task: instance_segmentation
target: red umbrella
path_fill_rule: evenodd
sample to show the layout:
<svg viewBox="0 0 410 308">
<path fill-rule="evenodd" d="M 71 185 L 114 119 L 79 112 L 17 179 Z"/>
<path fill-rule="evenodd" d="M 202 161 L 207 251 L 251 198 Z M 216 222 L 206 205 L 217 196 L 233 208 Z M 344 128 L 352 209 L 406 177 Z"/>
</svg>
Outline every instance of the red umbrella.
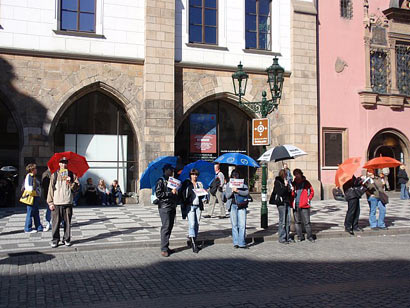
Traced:
<svg viewBox="0 0 410 308">
<path fill-rule="evenodd" d="M 350 180 L 358 168 L 359 168 L 361 159 L 360 157 L 353 157 L 347 159 L 341 164 L 339 166 L 335 176 L 335 183 L 337 187 L 342 187 L 343 184 Z"/>
<path fill-rule="evenodd" d="M 68 164 L 67 166 L 68 170 L 72 171 L 77 177 L 82 177 L 84 174 L 89 168 L 89 166 L 85 158 L 85 157 L 70 151 L 66 151 L 68 152 L 55 153 L 48 162 L 47 164 L 49 168 L 51 173 L 53 173 L 57 171 L 60 167 L 59 166 L 60 159 L 64 157 L 68 160 Z"/>
<path fill-rule="evenodd" d="M 376 158 L 369 160 L 363 167 L 363 168 L 368 169 L 380 169 L 388 167 L 396 167 L 401 165 L 401 162 L 396 160 L 396 159 L 389 157 L 376 157 Z"/>
</svg>

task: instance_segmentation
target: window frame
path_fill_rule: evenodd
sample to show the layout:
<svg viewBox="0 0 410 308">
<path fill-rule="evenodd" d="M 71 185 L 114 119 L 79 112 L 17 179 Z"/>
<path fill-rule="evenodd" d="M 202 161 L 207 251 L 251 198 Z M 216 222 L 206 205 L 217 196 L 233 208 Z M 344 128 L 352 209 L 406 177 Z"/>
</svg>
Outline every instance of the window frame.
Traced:
<svg viewBox="0 0 410 308">
<path fill-rule="evenodd" d="M 340 133 L 342 137 L 342 146 L 341 144 L 342 152 L 342 159 L 341 164 L 347 157 L 348 151 L 347 132 L 348 132 L 347 128 L 338 128 L 326 127 L 322 127 L 322 162 L 321 166 L 323 170 L 336 170 L 338 167 L 338 165 L 334 166 L 330 165 L 326 165 L 326 143 L 325 134 L 330 133 Z"/>
<path fill-rule="evenodd" d="M 188 44 L 197 44 L 213 46 L 218 46 L 219 40 L 219 0 L 215 0 L 216 2 L 216 8 L 212 8 L 208 7 L 205 6 L 205 1 L 207 0 L 201 0 L 202 2 L 201 6 L 199 6 L 191 5 L 191 0 L 188 0 Z M 211 25 L 206 25 L 205 22 L 205 9 L 215 10 L 216 12 L 216 24 L 215 26 Z M 191 25 L 196 26 L 201 26 L 201 42 L 195 42 L 191 40 L 190 31 Z M 210 43 L 205 41 L 205 27 L 210 27 L 215 28 L 216 32 L 216 38 L 215 43 Z M 191 23 L 191 7 L 197 8 L 201 8 L 201 16 L 202 22 L 201 24 Z"/>
<path fill-rule="evenodd" d="M 255 0 L 256 2 L 256 44 L 256 48 L 247 48 L 246 37 L 247 32 L 250 32 L 255 33 L 255 31 L 251 31 L 246 28 L 246 17 L 248 14 L 246 10 L 246 2 L 244 7 L 245 15 L 245 21 L 244 25 L 245 29 L 245 46 L 244 50 L 255 51 L 265 51 L 269 52 L 272 51 L 272 0 L 269 0 L 269 13 L 268 17 L 270 22 L 270 28 L 268 32 L 268 36 L 270 40 L 268 48 L 260 48 L 259 39 L 260 30 L 258 21 L 259 19 L 259 6 L 260 0 Z M 249 14 L 250 15 L 255 15 L 255 14 Z"/>
<path fill-rule="evenodd" d="M 352 19 L 353 15 L 352 8 L 352 0 L 340 0 L 340 17 L 346 19 Z"/>
<path fill-rule="evenodd" d="M 59 11 L 58 9 L 59 23 L 58 30 L 62 32 L 75 33 L 93 34 L 97 34 L 97 0 L 93 0 L 94 2 L 94 11 L 93 13 L 94 17 L 94 21 L 93 25 L 94 30 L 92 31 L 84 31 L 80 30 L 80 14 L 82 13 L 86 13 L 90 14 L 90 12 L 82 12 L 80 8 L 80 1 L 82 0 L 77 0 L 77 7 L 78 9 L 76 11 L 63 9 L 62 6 L 62 1 L 64 0 L 59 0 Z M 62 29 L 62 22 L 63 18 L 62 17 L 63 11 L 76 12 L 77 18 L 76 30 L 70 29 Z"/>
</svg>

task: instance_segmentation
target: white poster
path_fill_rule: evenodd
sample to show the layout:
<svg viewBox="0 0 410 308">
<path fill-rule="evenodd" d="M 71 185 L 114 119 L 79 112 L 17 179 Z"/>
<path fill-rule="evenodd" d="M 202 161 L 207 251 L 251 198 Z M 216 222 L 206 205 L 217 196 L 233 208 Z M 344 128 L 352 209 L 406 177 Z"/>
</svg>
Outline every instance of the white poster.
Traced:
<svg viewBox="0 0 410 308">
<path fill-rule="evenodd" d="M 229 181 L 231 187 L 234 188 L 243 188 L 244 180 L 245 179 L 237 179 L 231 178 Z"/>
</svg>

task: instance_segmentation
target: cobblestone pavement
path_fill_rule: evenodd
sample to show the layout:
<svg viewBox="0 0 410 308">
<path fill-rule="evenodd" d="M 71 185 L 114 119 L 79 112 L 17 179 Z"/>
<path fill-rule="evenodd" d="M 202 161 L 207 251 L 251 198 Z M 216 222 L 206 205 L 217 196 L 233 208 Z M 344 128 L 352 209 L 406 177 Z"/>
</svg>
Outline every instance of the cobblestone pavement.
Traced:
<svg viewBox="0 0 410 308">
<path fill-rule="evenodd" d="M 72 236 L 73 250 L 120 246 L 134 247 L 139 246 L 159 246 L 159 236 L 160 220 L 156 206 L 129 205 L 118 207 L 109 206 L 81 207 L 75 207 L 72 223 Z M 0 208 L 0 254 L 12 252 L 31 251 L 44 251 L 50 249 L 51 232 L 43 232 L 32 234 L 27 234 L 23 232 L 25 217 L 25 208 Z M 330 237 L 349 236 L 344 230 L 344 218 L 348 203 L 331 200 L 323 201 L 314 201 L 312 205 L 311 218 L 313 229 L 319 239 Z M 391 198 L 387 208 L 386 223 L 389 227 L 388 231 L 371 232 L 368 227 L 368 216 L 369 208 L 365 199 L 361 199 L 361 208 L 360 225 L 365 228 L 365 232 L 356 234 L 362 236 L 381 234 L 410 233 L 410 201 Z M 249 241 L 262 241 L 277 240 L 277 226 L 278 216 L 276 207 L 269 205 L 269 226 L 267 230 L 260 228 L 260 203 L 254 202 L 250 204 L 247 222 L 247 233 Z M 231 226 L 229 218 L 224 219 L 213 218 L 209 219 L 201 219 L 199 239 L 205 240 L 215 243 L 226 243 L 231 242 Z M 181 245 L 186 241 L 187 231 L 187 221 L 182 219 L 178 212 L 175 226 L 171 238 L 171 243 Z M 41 218 L 44 223 L 45 209 L 41 209 Z"/>
<path fill-rule="evenodd" d="M 12 254 L 0 256 L 0 307 L 174 307 L 226 308 L 231 307 L 404 307 L 410 307 L 410 238 L 406 235 L 388 235 L 369 237 L 324 239 L 315 243 L 304 242 L 284 245 L 274 241 L 251 245 L 250 249 L 234 249 L 231 244 L 207 245 L 197 254 L 183 247 L 177 248 L 175 253 L 168 258 L 161 257 L 157 248 L 131 248 L 76 251 L 57 249 L 51 253 L 37 252 Z"/>
</svg>

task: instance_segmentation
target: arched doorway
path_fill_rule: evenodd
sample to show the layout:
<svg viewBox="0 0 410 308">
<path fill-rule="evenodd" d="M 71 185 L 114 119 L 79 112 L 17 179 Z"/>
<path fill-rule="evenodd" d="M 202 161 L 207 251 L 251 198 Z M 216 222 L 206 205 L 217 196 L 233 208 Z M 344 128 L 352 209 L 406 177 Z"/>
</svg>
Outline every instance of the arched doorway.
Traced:
<svg viewBox="0 0 410 308">
<path fill-rule="evenodd" d="M 138 175 L 137 150 L 137 141 L 134 131 L 125 111 L 117 101 L 111 96 L 99 91 L 94 91 L 83 96 L 72 103 L 62 115 L 57 124 L 54 135 L 54 152 L 72 151 L 85 156 L 89 164 L 90 168 L 86 174 L 82 177 L 81 182 L 85 183 L 86 179 L 91 177 L 95 185 L 99 179 L 104 179 L 106 184 L 110 185 L 114 179 L 118 180 L 123 192 L 136 192 L 136 179 Z"/>
<path fill-rule="evenodd" d="M 394 130 L 385 130 L 376 134 L 371 141 L 368 148 L 368 158 L 369 160 L 376 157 L 383 156 L 391 157 L 403 163 L 406 163 L 409 154 L 408 149 L 408 145 L 409 143 L 406 137 L 401 133 Z M 397 182 L 397 177 L 398 167 L 396 168 L 390 168 L 388 178 L 390 189 L 399 189 Z M 382 172 L 382 170 L 379 170 L 378 173 Z"/>
<path fill-rule="evenodd" d="M 181 158 L 184 164 L 186 164 L 200 159 L 209 161 L 213 161 L 219 156 L 228 152 L 236 152 L 243 153 L 257 159 L 261 153 L 261 148 L 252 146 L 251 117 L 242 110 L 233 104 L 222 99 L 208 101 L 193 107 L 187 114 L 184 120 L 178 129 L 175 140 L 175 154 Z M 249 180 L 255 176 L 256 169 L 240 166 L 238 168 L 242 176 Z M 223 173 L 228 176 L 229 171 L 227 165 L 221 165 Z"/>
<path fill-rule="evenodd" d="M 19 169 L 19 132 L 15 121 L 8 107 L 0 99 L 0 207 L 5 206 L 14 206 L 15 200 L 16 189 L 18 182 L 17 174 Z"/>
</svg>

